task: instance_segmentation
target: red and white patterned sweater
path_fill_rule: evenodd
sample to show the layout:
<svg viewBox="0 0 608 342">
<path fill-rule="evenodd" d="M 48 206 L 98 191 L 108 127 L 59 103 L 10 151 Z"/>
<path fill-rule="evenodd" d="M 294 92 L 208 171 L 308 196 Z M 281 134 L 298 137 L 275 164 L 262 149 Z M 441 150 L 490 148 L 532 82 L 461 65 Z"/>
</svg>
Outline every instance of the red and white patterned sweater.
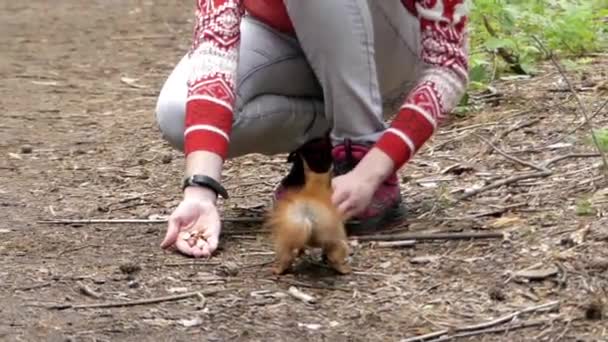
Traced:
<svg viewBox="0 0 608 342">
<path fill-rule="evenodd" d="M 283 32 L 294 33 L 282 0 L 197 0 L 196 22 L 190 56 L 193 61 L 188 84 L 188 97 L 186 106 L 185 133 L 185 154 L 202 150 L 214 152 L 226 159 L 233 119 L 233 106 L 235 99 L 235 79 L 237 67 L 241 19 L 246 10 Z M 455 107 L 465 91 L 468 80 L 468 67 L 466 34 L 467 8 L 463 0 L 402 0 L 406 8 L 419 19 L 421 34 L 421 60 L 426 64 L 418 83 L 408 95 L 390 126 L 377 142 L 375 146 L 386 153 L 394 161 L 396 170 L 404 165 L 434 133 L 437 127 Z"/>
</svg>

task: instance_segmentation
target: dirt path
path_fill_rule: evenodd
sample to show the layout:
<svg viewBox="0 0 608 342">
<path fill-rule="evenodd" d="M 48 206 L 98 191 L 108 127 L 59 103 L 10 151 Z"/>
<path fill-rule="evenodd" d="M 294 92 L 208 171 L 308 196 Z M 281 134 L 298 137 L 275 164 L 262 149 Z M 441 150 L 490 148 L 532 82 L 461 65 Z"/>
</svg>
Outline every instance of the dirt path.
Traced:
<svg viewBox="0 0 608 342">
<path fill-rule="evenodd" d="M 509 234 L 506 240 L 426 242 L 409 249 L 382 249 L 360 242 L 352 258 L 357 273 L 339 278 L 307 259 L 294 273 L 279 280 L 270 275 L 271 247 L 257 224 L 227 224 L 219 255 L 210 260 L 194 262 L 158 249 L 165 225 L 44 225 L 36 220 L 56 218 L 143 218 L 167 215 L 178 202 L 183 158 L 160 139 L 153 115 L 156 95 L 164 79 L 189 45 L 192 9 L 189 1 L 46 1 L 0 2 L 0 257 L 0 339 L 8 341 L 142 341 L 234 340 L 283 341 L 393 341 L 446 328 L 480 323 L 531 306 L 559 300 L 560 308 L 538 314 L 521 315 L 521 321 L 543 320 L 540 325 L 517 331 L 472 337 L 471 341 L 575 340 L 592 341 L 608 339 L 608 321 L 584 319 L 590 302 L 608 290 L 608 225 L 605 215 L 607 194 L 596 157 L 570 158 L 554 163 L 551 175 L 484 192 L 463 201 L 455 200 L 463 191 L 532 170 L 488 150 L 480 135 L 511 155 L 539 164 L 552 158 L 573 153 L 594 153 L 582 129 L 556 143 L 551 143 L 582 121 L 568 92 L 555 90 L 559 74 L 549 65 L 539 78 L 496 83 L 500 97 L 486 100 L 479 113 L 461 116 L 445 127 L 402 174 L 411 223 L 401 231 L 445 231 L 500 230 Z M 233 197 L 225 206 L 227 216 L 260 215 L 270 202 L 270 189 L 287 169 L 282 156 L 270 158 L 254 156 L 231 161 L 225 175 Z M 50 310 L 39 305 L 129 301 L 211 288 L 227 289 L 219 294 L 134 307 Z M 598 85 L 608 77 L 608 59 L 597 59 L 572 76 L 593 112 L 608 95 Z M 553 272 L 544 279 L 525 282 L 514 273 L 531 267 Z M 285 294 L 292 284 L 318 299 L 308 305 Z M 607 127 L 606 110 L 594 119 L 597 126 Z M 181 320 L 200 318 L 201 324 L 186 328 Z M 102 296 L 94 299 L 80 290 L 83 286 Z"/>
</svg>

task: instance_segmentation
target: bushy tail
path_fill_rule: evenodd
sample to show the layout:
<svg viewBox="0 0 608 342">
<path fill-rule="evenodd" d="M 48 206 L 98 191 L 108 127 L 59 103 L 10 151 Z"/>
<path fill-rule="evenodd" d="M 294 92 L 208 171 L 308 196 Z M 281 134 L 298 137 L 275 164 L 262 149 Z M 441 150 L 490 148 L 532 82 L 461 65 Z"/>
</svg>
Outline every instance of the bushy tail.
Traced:
<svg viewBox="0 0 608 342">
<path fill-rule="evenodd" d="M 283 207 L 276 211 L 270 221 L 275 238 L 276 243 L 287 248 L 299 249 L 304 247 L 312 235 L 315 228 L 318 213 L 315 212 L 315 208 L 309 202 L 301 200 L 297 200 L 287 204 Z"/>
</svg>

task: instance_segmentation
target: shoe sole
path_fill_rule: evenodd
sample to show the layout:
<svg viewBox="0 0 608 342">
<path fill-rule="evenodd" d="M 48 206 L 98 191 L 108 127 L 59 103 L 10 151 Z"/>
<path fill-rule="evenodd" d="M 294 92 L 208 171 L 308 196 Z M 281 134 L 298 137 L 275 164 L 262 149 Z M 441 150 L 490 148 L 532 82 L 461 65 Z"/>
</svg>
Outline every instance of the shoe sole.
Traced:
<svg viewBox="0 0 608 342">
<path fill-rule="evenodd" d="M 399 221 L 403 221 L 407 215 L 407 211 L 402 201 L 399 201 L 392 206 L 381 216 L 361 221 L 352 220 L 346 222 L 347 235 L 351 236 L 356 235 L 364 235 L 377 233 L 385 229 L 390 225 Z"/>
</svg>

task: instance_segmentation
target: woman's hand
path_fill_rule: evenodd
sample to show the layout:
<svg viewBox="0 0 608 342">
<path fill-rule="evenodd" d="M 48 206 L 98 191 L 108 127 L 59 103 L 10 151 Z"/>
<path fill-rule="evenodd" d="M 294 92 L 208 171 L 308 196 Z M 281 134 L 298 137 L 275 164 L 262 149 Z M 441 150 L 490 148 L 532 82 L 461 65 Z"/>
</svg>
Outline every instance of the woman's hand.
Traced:
<svg viewBox="0 0 608 342">
<path fill-rule="evenodd" d="M 220 218 L 216 206 L 216 196 L 214 192 L 206 188 L 190 187 L 185 190 L 183 201 L 177 207 L 169 218 L 167 232 L 161 246 L 164 250 L 174 245 L 180 253 L 198 258 L 199 257 L 210 257 L 217 249 L 221 227 Z M 203 238 L 199 243 L 196 236 L 202 236 Z M 184 235 L 189 239 L 183 239 Z"/>
<path fill-rule="evenodd" d="M 347 220 L 364 211 L 371 202 L 372 198 L 378 187 L 394 170 L 394 165 L 391 159 L 385 154 L 379 150 L 374 148 L 361 160 L 355 168 L 346 174 L 335 177 L 332 181 L 333 193 L 332 200 L 345 219 Z"/>
</svg>

